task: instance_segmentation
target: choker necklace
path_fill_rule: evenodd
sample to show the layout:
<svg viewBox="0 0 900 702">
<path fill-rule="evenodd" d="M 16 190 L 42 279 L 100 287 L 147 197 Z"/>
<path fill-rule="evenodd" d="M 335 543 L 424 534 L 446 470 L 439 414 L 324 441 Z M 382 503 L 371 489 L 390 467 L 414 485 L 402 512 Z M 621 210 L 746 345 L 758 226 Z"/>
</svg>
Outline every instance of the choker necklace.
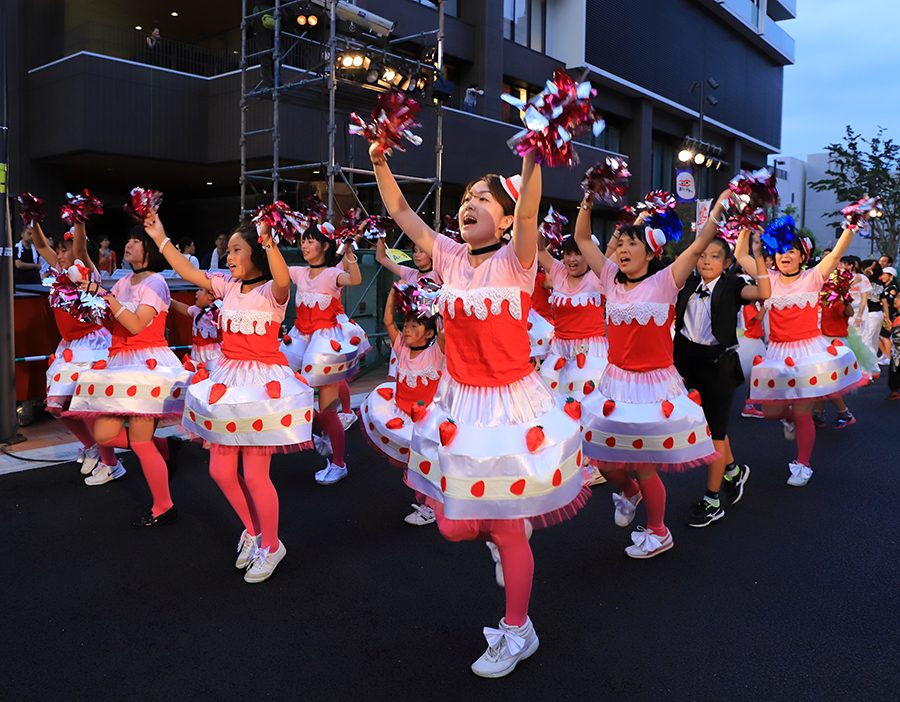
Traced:
<svg viewBox="0 0 900 702">
<path fill-rule="evenodd" d="M 249 285 L 261 282 L 267 279 L 263 275 L 255 278 L 242 280 L 240 285 Z"/>
<path fill-rule="evenodd" d="M 431 267 L 426 270 L 419 270 L 419 273 L 423 275 L 429 273 L 433 271 L 433 267 Z"/>
<path fill-rule="evenodd" d="M 590 270 L 590 268 L 588 268 L 581 274 L 577 275 L 573 275 L 572 277 L 579 278 L 583 278 Z"/>
<path fill-rule="evenodd" d="M 648 272 L 642 276 L 635 278 L 631 278 L 626 275 L 625 278 L 628 283 L 638 283 L 654 275 L 650 272 Z"/>
<path fill-rule="evenodd" d="M 322 262 L 324 263 L 318 264 L 308 264 L 310 268 L 314 269 L 323 268 L 327 266 L 327 263 Z"/>
<path fill-rule="evenodd" d="M 798 270 L 797 272 L 788 274 L 789 273 L 782 273 L 780 274 L 784 277 L 795 277 L 801 274 L 803 270 Z"/>
<path fill-rule="evenodd" d="M 412 351 L 421 351 L 426 349 L 430 346 L 430 342 L 420 346 L 409 346 L 408 348 Z"/>
<path fill-rule="evenodd" d="M 151 269 L 147 267 L 143 268 L 133 268 L 132 271 L 134 275 L 137 275 L 146 272 Z"/>
<path fill-rule="evenodd" d="M 476 249 L 471 249 L 468 253 L 474 256 L 495 251 L 499 250 L 502 246 L 501 242 L 496 242 L 496 243 Z"/>
</svg>

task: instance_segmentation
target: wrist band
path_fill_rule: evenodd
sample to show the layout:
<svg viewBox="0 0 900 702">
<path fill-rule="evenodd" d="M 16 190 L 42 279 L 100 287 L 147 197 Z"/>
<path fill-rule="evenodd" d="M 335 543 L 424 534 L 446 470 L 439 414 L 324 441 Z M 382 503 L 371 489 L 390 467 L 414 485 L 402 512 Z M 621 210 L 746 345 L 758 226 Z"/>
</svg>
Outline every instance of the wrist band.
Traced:
<svg viewBox="0 0 900 702">
<path fill-rule="evenodd" d="M 114 314 L 114 319 L 118 319 L 119 317 L 126 309 L 124 306 L 121 306 L 119 310 L 115 313 Z"/>
<path fill-rule="evenodd" d="M 350 263 L 357 263 L 358 261 L 358 257 L 354 255 L 352 259 L 347 257 L 345 255 L 344 260 Z"/>
<path fill-rule="evenodd" d="M 766 274 L 757 274 L 753 275 L 753 278 L 759 280 L 765 278 L 769 278 L 770 276 L 768 273 Z"/>
<path fill-rule="evenodd" d="M 166 237 L 165 237 L 158 247 L 159 252 L 162 253 L 162 252 L 166 246 L 171 242 L 170 238 Z"/>
<path fill-rule="evenodd" d="M 583 202 L 579 204 L 579 208 L 582 210 L 588 211 L 592 210 L 592 204 L 585 202 Z"/>
</svg>

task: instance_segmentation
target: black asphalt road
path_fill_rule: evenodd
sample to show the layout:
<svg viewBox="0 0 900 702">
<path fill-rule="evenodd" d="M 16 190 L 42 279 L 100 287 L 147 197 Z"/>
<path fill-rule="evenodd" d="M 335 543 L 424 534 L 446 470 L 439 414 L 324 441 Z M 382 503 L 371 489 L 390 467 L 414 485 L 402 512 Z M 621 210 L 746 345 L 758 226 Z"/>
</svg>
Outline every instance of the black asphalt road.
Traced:
<svg viewBox="0 0 900 702">
<path fill-rule="evenodd" d="M 172 526 L 140 532 L 127 526 L 149 501 L 135 457 L 126 455 L 127 477 L 103 487 L 87 488 L 73 463 L 0 477 L 3 564 L 0 588 L 0 700 L 594 700 L 900 700 L 900 548 L 897 495 L 900 490 L 900 403 L 887 403 L 884 381 L 850 399 L 860 422 L 844 431 L 820 431 L 814 457 L 815 476 L 804 490 L 784 486 L 791 452 L 778 423 L 735 418 L 732 435 L 738 458 L 753 467 L 745 498 L 718 524 L 701 531 L 684 527 L 682 516 L 704 490 L 704 471 L 669 477 L 668 518 L 676 548 L 651 561 L 632 561 L 623 555 L 630 531 L 614 527 L 609 486 L 598 486 L 585 510 L 570 523 L 534 534 L 536 569 L 531 615 L 541 640 L 541 649 L 505 680 L 479 680 L 468 669 L 484 648 L 481 627 L 495 626 L 504 609 L 488 552 L 482 543 L 453 544 L 442 541 L 435 527 L 413 528 L 402 522 L 412 498 L 396 470 L 377 458 L 352 428 L 349 452 L 350 478 L 334 487 L 319 487 L 312 478 L 323 462 L 315 453 L 275 458 L 273 476 L 281 496 L 282 536 L 289 553 L 270 581 L 247 585 L 232 564 L 241 527 L 207 473 L 207 455 L 194 444 L 182 451 L 172 489 L 182 516 Z"/>
</svg>

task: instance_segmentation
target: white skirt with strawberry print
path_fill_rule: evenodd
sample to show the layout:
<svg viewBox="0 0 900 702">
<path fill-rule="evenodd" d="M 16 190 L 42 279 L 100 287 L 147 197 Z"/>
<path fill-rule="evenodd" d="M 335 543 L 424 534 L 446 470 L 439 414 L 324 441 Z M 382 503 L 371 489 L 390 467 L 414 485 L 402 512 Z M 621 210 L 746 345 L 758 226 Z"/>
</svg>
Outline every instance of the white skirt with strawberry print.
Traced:
<svg viewBox="0 0 900 702">
<path fill-rule="evenodd" d="M 386 382 L 378 386 L 368 395 L 359 409 L 362 430 L 365 437 L 374 448 L 387 457 L 390 462 L 399 467 L 406 468 L 409 457 L 414 422 L 422 419 L 433 405 L 427 407 L 423 404 L 412 406 L 412 417 L 399 408 L 395 400 L 395 382 Z"/>
<path fill-rule="evenodd" d="M 71 341 L 61 340 L 55 352 L 51 355 L 46 375 L 47 390 L 46 407 L 51 410 L 65 409 L 75 391 L 80 374 L 89 369 L 96 361 L 107 360 L 111 337 L 108 330 L 102 328 Z"/>
<path fill-rule="evenodd" d="M 360 362 L 366 350 L 371 348 L 364 331 L 359 325 L 348 320 L 333 327 L 320 329 L 310 334 L 303 334 L 293 326 L 290 331 L 283 339 L 279 349 L 285 356 L 291 368 L 304 376 L 312 387 L 319 387 L 350 379 L 357 373 Z"/>
<path fill-rule="evenodd" d="M 571 340 L 554 337 L 550 347 L 550 351 L 541 364 L 540 375 L 550 388 L 564 399 L 570 397 L 576 400 L 580 400 L 595 389 L 607 364 L 608 343 L 605 336 L 596 336 L 583 339 Z"/>
<path fill-rule="evenodd" d="M 433 403 L 425 415 L 413 424 L 406 483 L 434 503 L 448 520 L 500 520 L 529 518 L 536 527 L 553 525 L 574 514 L 586 501 L 590 491 L 584 487 L 581 466 L 580 403 L 571 403 L 563 410 L 554 394 L 534 371 L 520 380 L 501 387 L 478 387 L 459 383 L 446 372 L 442 377 Z"/>
<path fill-rule="evenodd" d="M 552 323 L 533 310 L 529 310 L 527 327 L 531 348 L 530 357 L 536 359 L 542 359 L 546 357 L 549 351 L 554 335 L 554 328 Z"/>
</svg>

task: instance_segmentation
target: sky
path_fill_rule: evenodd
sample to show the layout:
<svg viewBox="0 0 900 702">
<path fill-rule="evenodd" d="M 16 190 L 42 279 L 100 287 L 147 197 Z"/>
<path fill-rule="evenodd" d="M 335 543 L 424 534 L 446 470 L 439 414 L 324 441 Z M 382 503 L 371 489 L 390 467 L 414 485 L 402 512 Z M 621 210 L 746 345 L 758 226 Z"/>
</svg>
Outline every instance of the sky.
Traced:
<svg viewBox="0 0 900 702">
<path fill-rule="evenodd" d="M 865 136 L 873 136 L 878 126 L 887 128 L 885 135 L 900 143 L 900 45 L 898 31 L 900 27 L 900 0 L 797 0 L 797 19 L 779 23 L 796 41 L 795 65 L 784 68 L 782 154 L 805 159 L 810 153 L 823 153 L 827 144 L 841 141 L 848 123 Z"/>
</svg>

